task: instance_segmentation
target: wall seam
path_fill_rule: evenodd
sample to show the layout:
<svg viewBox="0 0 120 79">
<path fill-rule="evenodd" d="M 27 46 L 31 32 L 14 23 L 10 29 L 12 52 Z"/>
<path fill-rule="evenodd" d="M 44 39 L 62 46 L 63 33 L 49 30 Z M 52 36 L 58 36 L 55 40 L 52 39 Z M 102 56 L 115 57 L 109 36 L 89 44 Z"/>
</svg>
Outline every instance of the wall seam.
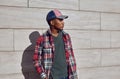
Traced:
<svg viewBox="0 0 120 79">
<path fill-rule="evenodd" d="M 27 8 L 29 8 L 29 0 L 27 0 Z"/>
<path fill-rule="evenodd" d="M 13 52 L 15 52 L 15 30 L 13 28 Z"/>
<path fill-rule="evenodd" d="M 101 21 L 102 17 L 102 13 L 100 13 L 100 31 L 102 31 L 102 25 L 101 27 L 102 23 L 102 19 Z"/>
<path fill-rule="evenodd" d="M 80 10 L 80 0 L 78 0 L 79 5 L 78 6 L 79 12 Z"/>
<path fill-rule="evenodd" d="M 102 48 L 100 51 L 100 65 L 102 68 Z"/>
<path fill-rule="evenodd" d="M 110 31 L 110 48 L 112 48 L 112 43 L 111 45 L 112 41 L 112 31 Z"/>
</svg>

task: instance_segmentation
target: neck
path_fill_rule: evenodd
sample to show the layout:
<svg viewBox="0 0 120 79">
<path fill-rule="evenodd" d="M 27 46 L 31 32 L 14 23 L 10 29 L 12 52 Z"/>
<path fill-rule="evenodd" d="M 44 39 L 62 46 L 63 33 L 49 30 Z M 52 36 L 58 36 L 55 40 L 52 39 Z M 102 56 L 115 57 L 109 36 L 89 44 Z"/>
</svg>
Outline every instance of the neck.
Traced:
<svg viewBox="0 0 120 79">
<path fill-rule="evenodd" d="M 59 30 L 53 29 L 51 29 L 51 32 L 53 36 L 57 37 L 59 32 Z"/>
</svg>

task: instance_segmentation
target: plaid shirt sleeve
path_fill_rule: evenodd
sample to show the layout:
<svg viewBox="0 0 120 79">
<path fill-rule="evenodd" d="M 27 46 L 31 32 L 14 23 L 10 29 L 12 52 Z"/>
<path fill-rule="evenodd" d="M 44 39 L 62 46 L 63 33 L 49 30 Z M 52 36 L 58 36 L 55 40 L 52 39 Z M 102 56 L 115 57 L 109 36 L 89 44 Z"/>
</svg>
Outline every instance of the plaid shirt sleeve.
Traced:
<svg viewBox="0 0 120 79">
<path fill-rule="evenodd" d="M 44 73 L 44 71 L 43 67 L 41 63 L 42 59 L 42 43 L 43 39 L 42 36 L 40 36 L 36 43 L 35 50 L 33 57 L 34 65 L 38 73 L 41 74 L 43 71 Z"/>
<path fill-rule="evenodd" d="M 70 50 L 71 52 L 69 54 L 69 68 L 70 66 L 69 71 L 70 74 L 69 79 L 78 79 L 77 74 L 76 66 L 76 62 L 73 50 L 72 45 L 71 39 L 69 35 L 68 34 L 69 44 L 71 49 Z"/>
<path fill-rule="evenodd" d="M 78 79 L 77 74 L 76 65 L 76 61 L 74 56 L 73 49 L 71 49 L 71 55 L 69 56 L 70 62 L 71 73 L 70 71 L 71 74 L 72 72 L 71 77 L 70 79 Z"/>
</svg>

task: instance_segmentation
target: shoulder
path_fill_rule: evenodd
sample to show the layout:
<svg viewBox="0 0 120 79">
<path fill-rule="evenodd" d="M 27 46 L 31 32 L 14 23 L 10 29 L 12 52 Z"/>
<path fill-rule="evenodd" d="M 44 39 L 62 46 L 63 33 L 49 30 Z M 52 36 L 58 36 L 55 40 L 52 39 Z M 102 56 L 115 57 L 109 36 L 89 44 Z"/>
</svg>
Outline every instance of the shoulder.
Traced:
<svg viewBox="0 0 120 79">
<path fill-rule="evenodd" d="M 70 36 L 67 32 L 63 31 L 62 31 L 64 36 L 69 39 L 70 37 Z"/>
<path fill-rule="evenodd" d="M 39 36 L 36 42 L 38 44 L 40 44 L 43 40 L 43 36 Z"/>
<path fill-rule="evenodd" d="M 48 37 L 48 31 L 45 32 L 41 35 L 38 37 L 37 42 L 39 44 L 44 41 L 45 38 Z"/>
</svg>

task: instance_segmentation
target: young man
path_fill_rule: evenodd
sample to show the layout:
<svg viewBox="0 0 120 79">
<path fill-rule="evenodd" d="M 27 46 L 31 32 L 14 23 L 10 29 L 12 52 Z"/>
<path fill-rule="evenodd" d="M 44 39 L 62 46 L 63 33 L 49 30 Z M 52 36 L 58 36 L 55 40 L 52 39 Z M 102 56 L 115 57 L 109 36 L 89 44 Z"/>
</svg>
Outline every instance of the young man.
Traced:
<svg viewBox="0 0 120 79">
<path fill-rule="evenodd" d="M 68 18 L 69 17 L 65 15 L 61 15 L 63 14 L 58 10 L 56 9 L 51 11 L 50 11 L 47 15 L 46 19 L 50 27 L 50 29 L 46 31 L 43 35 L 40 36 L 36 43 L 35 52 L 33 57 L 35 68 L 36 66 L 36 69 L 40 76 L 40 79 L 77 79 L 76 64 L 72 47 L 71 40 L 69 34 L 63 31 L 64 25 L 64 19 Z"/>
</svg>

